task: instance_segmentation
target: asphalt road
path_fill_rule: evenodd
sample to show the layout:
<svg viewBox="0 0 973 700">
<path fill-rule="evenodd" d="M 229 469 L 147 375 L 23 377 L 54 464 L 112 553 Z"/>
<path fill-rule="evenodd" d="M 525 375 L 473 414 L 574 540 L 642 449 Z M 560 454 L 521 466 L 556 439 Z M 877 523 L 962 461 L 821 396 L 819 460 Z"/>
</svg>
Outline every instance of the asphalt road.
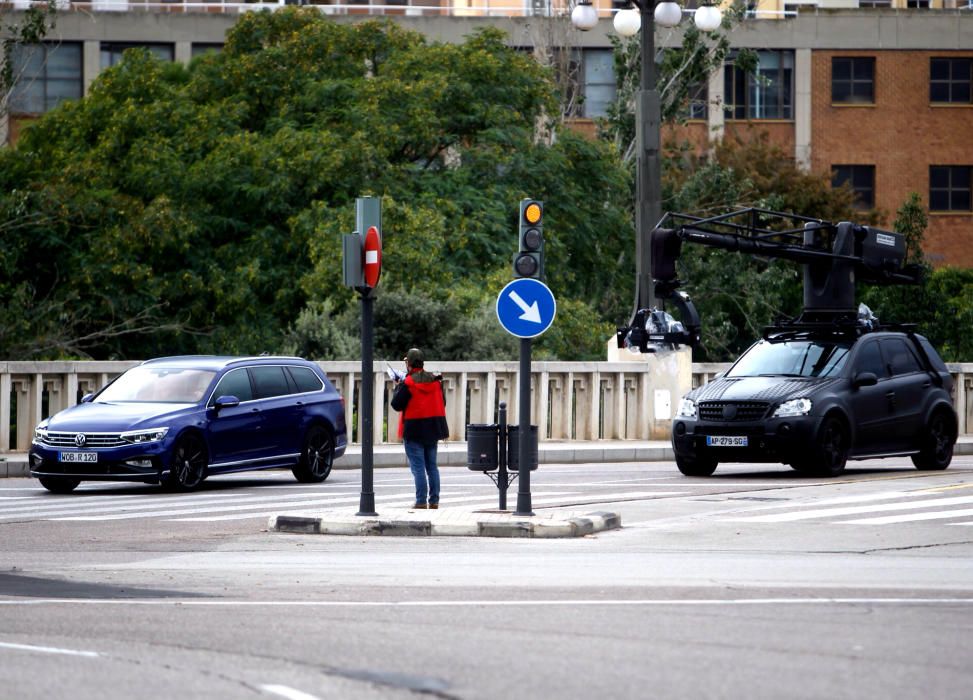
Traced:
<svg viewBox="0 0 973 700">
<path fill-rule="evenodd" d="M 623 529 L 574 540 L 534 540 L 304 536 L 266 532 L 268 515 L 320 507 L 358 509 L 359 473 L 336 470 L 324 485 L 298 485 L 287 472 L 270 472 L 212 479 L 197 494 L 167 494 L 153 487 L 85 484 L 72 496 L 49 495 L 30 479 L 0 479 L 0 698 L 293 698 L 669 698 L 967 698 L 973 681 L 973 457 L 966 455 L 943 473 L 918 473 L 907 460 L 857 463 L 840 479 L 813 479 L 778 466 L 722 465 L 712 479 L 685 479 L 670 464 L 544 465 L 532 477 L 534 508 L 594 509 L 621 512 Z M 443 470 L 443 507 L 496 508 L 497 489 L 482 475 L 453 467 Z M 378 511 L 411 501 L 411 478 L 405 469 L 381 469 L 374 475 Z"/>
</svg>

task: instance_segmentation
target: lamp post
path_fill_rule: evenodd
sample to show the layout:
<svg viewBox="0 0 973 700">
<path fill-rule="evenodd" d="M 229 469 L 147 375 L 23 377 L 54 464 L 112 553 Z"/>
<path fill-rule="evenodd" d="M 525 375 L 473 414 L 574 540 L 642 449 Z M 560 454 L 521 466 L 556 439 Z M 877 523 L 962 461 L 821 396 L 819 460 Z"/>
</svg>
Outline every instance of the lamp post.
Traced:
<svg viewBox="0 0 973 700">
<path fill-rule="evenodd" d="M 682 8 L 675 2 L 657 2 L 653 0 L 631 0 L 637 8 L 618 11 L 614 19 L 614 27 L 617 33 L 625 37 L 631 37 L 642 28 L 640 44 L 641 66 L 639 90 L 636 97 L 636 138 L 637 142 L 636 197 L 636 281 L 634 314 L 639 310 L 655 306 L 654 291 L 652 287 L 650 238 L 652 230 L 662 216 L 660 143 L 661 111 L 655 62 L 654 24 L 674 28 L 682 17 Z M 573 10 L 571 16 L 572 24 L 583 32 L 596 27 L 598 15 L 590 0 L 580 0 Z M 712 31 L 720 26 L 723 17 L 718 7 L 704 4 L 694 12 L 694 23 L 702 31 Z"/>
</svg>

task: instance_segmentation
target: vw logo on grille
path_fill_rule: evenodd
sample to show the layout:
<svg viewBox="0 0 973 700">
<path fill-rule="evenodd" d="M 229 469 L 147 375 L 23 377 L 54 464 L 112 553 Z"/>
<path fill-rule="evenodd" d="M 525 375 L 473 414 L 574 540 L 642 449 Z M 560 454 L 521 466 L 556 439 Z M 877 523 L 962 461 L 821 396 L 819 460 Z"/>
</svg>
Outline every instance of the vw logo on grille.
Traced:
<svg viewBox="0 0 973 700">
<path fill-rule="evenodd" d="M 79 447 L 84 447 L 86 443 L 86 437 L 83 433 L 79 433 L 75 435 L 74 440 L 75 444 Z"/>
<path fill-rule="evenodd" d="M 737 407 L 732 404 L 728 404 L 723 407 L 722 415 L 725 420 L 733 420 L 737 415 Z"/>
</svg>

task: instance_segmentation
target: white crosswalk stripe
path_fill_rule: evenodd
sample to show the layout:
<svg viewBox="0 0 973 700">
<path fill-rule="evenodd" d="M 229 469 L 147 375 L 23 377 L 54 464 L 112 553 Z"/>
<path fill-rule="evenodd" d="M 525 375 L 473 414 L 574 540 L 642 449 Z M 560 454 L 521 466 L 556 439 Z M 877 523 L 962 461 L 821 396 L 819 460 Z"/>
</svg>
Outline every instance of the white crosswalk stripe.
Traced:
<svg viewBox="0 0 973 700">
<path fill-rule="evenodd" d="M 897 491 L 822 500 L 797 504 L 764 506 L 719 519 L 724 522 L 747 523 L 785 523 L 816 520 L 824 520 L 844 525 L 883 525 L 963 518 L 973 515 L 973 509 L 954 507 L 973 503 L 973 496 L 944 496 L 928 491 L 905 492 Z M 768 513 L 768 509 L 780 511 Z M 923 511 L 906 513 L 902 511 Z M 973 524 L 965 522 L 957 524 Z"/>
</svg>

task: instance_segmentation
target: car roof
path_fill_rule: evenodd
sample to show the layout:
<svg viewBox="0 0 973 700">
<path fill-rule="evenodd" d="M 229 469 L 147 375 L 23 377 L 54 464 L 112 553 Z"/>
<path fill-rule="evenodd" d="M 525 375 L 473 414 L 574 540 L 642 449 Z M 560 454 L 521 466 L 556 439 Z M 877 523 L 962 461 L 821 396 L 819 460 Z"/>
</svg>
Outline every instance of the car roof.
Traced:
<svg viewBox="0 0 973 700">
<path fill-rule="evenodd" d="M 188 368 L 218 371 L 238 364 L 274 364 L 283 361 L 290 363 L 300 363 L 305 364 L 309 362 L 302 358 L 290 356 L 226 356 L 204 355 L 191 355 L 187 356 L 176 356 L 157 358 L 144 361 L 141 365 L 154 365 L 178 368 Z"/>
</svg>

